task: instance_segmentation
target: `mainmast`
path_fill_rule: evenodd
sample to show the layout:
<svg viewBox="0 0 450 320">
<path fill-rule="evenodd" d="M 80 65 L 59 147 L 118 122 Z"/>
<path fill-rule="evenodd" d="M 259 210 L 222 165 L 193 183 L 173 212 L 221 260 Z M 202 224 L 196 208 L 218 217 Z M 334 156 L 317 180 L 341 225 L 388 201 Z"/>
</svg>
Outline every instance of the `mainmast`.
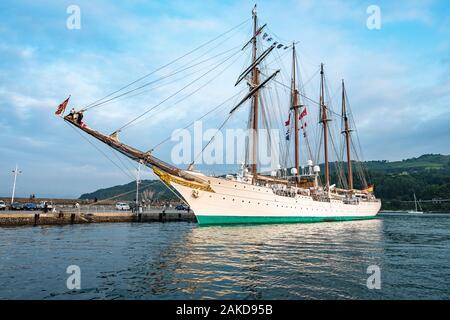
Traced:
<svg viewBox="0 0 450 320">
<path fill-rule="evenodd" d="M 328 122 L 329 120 L 327 114 L 327 108 L 325 104 L 324 74 L 324 66 L 322 62 L 321 67 L 321 82 L 320 95 L 321 117 L 321 121 L 323 126 L 324 144 L 324 148 L 325 170 L 325 175 L 326 189 L 329 194 L 330 183 L 329 176 L 329 171 L 328 148 Z"/>
<path fill-rule="evenodd" d="M 253 96 L 252 101 L 252 138 L 252 165 L 251 169 L 253 177 L 253 183 L 257 182 L 256 181 L 257 173 L 257 166 L 258 158 L 257 160 L 258 144 L 258 123 L 259 91 L 256 91 Z M 257 17 L 256 4 L 252 12 L 253 18 L 253 31 L 252 46 L 253 44 L 252 53 L 252 64 L 255 64 L 255 66 L 252 71 L 252 81 L 250 91 L 259 85 L 259 70 L 255 63 L 257 59 L 257 37 L 258 33 L 257 22 Z"/>
<path fill-rule="evenodd" d="M 292 64 L 292 80 L 291 84 L 292 96 L 292 107 L 291 107 L 294 111 L 294 116 L 295 122 L 294 120 L 295 143 L 295 169 L 297 170 L 297 174 L 299 174 L 299 137 L 299 128 L 298 124 L 299 118 L 299 110 L 298 91 L 296 87 L 296 54 L 295 43 L 293 43 Z"/>
<path fill-rule="evenodd" d="M 343 133 L 345 134 L 346 144 L 347 154 L 348 176 L 348 187 L 350 191 L 353 190 L 353 176 L 352 172 L 351 153 L 350 135 L 351 131 L 349 125 L 346 107 L 346 99 L 345 84 L 343 79 L 342 81 L 342 116 L 344 120 L 344 129 Z"/>
</svg>

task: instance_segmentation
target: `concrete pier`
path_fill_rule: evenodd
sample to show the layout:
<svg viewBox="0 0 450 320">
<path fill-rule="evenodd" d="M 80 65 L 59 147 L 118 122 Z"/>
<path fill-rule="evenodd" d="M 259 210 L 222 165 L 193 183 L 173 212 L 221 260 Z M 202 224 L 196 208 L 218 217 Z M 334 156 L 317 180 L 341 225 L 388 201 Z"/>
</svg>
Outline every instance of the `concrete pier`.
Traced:
<svg viewBox="0 0 450 320">
<path fill-rule="evenodd" d="M 72 224 L 95 223 L 131 222 L 172 222 L 179 221 L 196 222 L 196 218 L 192 212 L 189 213 L 185 211 L 167 210 L 163 212 L 163 210 L 153 210 L 140 213 L 114 211 L 108 212 L 96 212 L 92 213 L 76 212 L 68 212 L 44 213 L 41 211 L 10 211 L 0 212 L 0 226 L 40 225 L 61 225 Z"/>
</svg>

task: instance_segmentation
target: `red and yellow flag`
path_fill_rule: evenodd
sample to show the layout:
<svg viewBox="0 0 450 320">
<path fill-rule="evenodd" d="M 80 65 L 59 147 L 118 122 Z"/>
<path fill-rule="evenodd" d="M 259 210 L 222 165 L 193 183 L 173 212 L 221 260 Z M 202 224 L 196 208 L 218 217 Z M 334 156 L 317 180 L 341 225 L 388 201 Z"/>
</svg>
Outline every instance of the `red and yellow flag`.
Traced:
<svg viewBox="0 0 450 320">
<path fill-rule="evenodd" d="M 373 193 L 374 191 L 374 185 L 368 185 L 368 186 L 364 191 L 368 192 L 369 193 Z"/>
</svg>

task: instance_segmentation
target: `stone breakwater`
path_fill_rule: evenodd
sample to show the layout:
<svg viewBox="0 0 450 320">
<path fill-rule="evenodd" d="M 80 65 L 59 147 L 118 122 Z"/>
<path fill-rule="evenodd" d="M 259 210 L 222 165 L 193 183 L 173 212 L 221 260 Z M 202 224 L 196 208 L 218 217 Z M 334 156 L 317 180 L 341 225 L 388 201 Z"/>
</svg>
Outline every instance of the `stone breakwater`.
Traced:
<svg viewBox="0 0 450 320">
<path fill-rule="evenodd" d="M 16 211 L 18 212 L 10 212 L 0 213 L 0 226 L 42 225 L 62 225 L 71 224 L 94 223 L 134 222 L 172 222 L 179 221 L 196 222 L 196 218 L 192 212 L 188 213 L 183 211 L 149 212 L 140 213 L 124 212 L 107 212 L 97 213 L 69 212 L 49 213 Z"/>
</svg>

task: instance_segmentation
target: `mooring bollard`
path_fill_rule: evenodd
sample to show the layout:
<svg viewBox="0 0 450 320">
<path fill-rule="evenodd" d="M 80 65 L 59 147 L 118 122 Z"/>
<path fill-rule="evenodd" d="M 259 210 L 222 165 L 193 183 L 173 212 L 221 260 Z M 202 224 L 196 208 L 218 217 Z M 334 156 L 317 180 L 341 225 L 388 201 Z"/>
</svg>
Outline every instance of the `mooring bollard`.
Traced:
<svg viewBox="0 0 450 320">
<path fill-rule="evenodd" d="M 34 224 L 35 226 L 38 225 L 40 217 L 40 214 L 36 213 L 35 212 L 34 219 Z"/>
</svg>

